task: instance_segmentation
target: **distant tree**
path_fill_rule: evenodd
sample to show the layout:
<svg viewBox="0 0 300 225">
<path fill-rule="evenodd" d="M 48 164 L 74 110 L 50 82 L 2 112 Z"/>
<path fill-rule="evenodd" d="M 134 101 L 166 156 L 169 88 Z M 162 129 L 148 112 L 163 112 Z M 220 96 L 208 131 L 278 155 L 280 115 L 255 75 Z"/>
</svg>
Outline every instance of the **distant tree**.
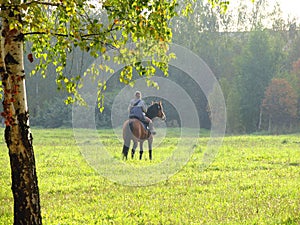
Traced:
<svg viewBox="0 0 300 225">
<path fill-rule="evenodd" d="M 43 126 L 42 121 L 40 115 L 47 113 L 46 104 L 42 104 L 45 102 L 51 102 L 54 98 L 60 99 L 62 104 L 64 104 L 63 100 L 67 98 L 68 93 L 61 91 L 57 90 L 56 75 L 56 67 L 53 65 L 49 65 L 44 73 L 45 73 L 45 77 L 41 76 L 42 71 L 37 71 L 34 76 L 27 76 L 26 83 L 27 92 L 28 100 L 28 107 L 30 110 L 31 126 Z M 63 74 L 67 76 L 73 75 L 82 74 L 86 71 L 89 66 L 95 61 L 94 57 L 90 56 L 89 52 L 81 51 L 78 47 L 71 52 L 68 53 L 67 57 L 66 66 L 63 70 Z M 39 60 L 34 60 L 32 63 L 28 60 L 25 60 L 24 65 L 26 71 L 30 71 L 34 70 Z M 30 52 L 31 43 L 27 41 L 25 52 Z"/>
<path fill-rule="evenodd" d="M 296 91 L 297 95 L 298 106 L 297 111 L 298 122 L 300 122 L 300 57 L 298 60 L 293 63 L 293 68 L 291 74 L 293 76 L 294 80 L 293 86 Z"/>
<path fill-rule="evenodd" d="M 239 133 L 243 130 L 242 127 L 241 118 L 240 107 L 240 103 L 241 99 L 240 98 L 240 94 L 237 88 L 236 80 L 230 83 L 225 79 L 221 79 L 220 82 L 226 101 L 227 121 L 226 127 L 226 131 L 229 133 Z"/>
<path fill-rule="evenodd" d="M 187 17 L 177 17 L 173 19 L 172 27 L 173 29 L 173 39 L 175 43 L 185 46 L 194 52 L 202 58 L 209 66 L 217 77 L 225 70 L 221 69 L 227 69 L 226 64 L 231 58 L 227 56 L 231 49 L 231 46 L 227 46 L 233 44 L 233 43 L 226 33 L 220 34 L 221 24 L 221 17 L 225 17 L 225 15 L 220 15 L 220 10 L 217 8 L 212 8 L 208 2 L 202 1 L 197 1 L 194 6 L 193 13 Z"/>
<path fill-rule="evenodd" d="M 297 113 L 297 96 L 291 85 L 284 79 L 273 78 L 266 90 L 262 105 L 262 113 L 267 115 L 268 121 L 268 129 L 270 132 L 282 130 L 287 127 L 291 127 L 291 126 L 295 120 Z"/>
<path fill-rule="evenodd" d="M 251 33 L 248 43 L 246 43 L 242 53 L 237 61 L 238 65 L 238 72 L 239 76 L 238 80 L 241 103 L 240 107 L 241 115 L 241 120 L 245 129 L 247 133 L 256 131 L 258 127 L 260 115 L 260 106 L 264 97 L 264 92 L 269 83 L 272 78 L 276 73 L 277 63 L 274 56 L 274 52 L 270 45 L 269 38 L 269 33 L 266 31 L 256 31 Z"/>
<path fill-rule="evenodd" d="M 294 75 L 296 88 L 299 92 L 300 95 L 300 89 L 299 91 L 300 87 L 300 57 L 297 61 L 293 62 L 293 67 L 291 73 Z"/>
<path fill-rule="evenodd" d="M 54 97 L 50 99 L 42 102 L 40 106 L 40 110 L 33 116 L 31 116 L 31 123 L 33 126 L 37 126 L 47 128 L 69 127 L 71 127 L 71 120 L 72 110 L 71 105 L 67 105 L 60 99 L 62 98 Z"/>
<path fill-rule="evenodd" d="M 300 79 L 300 57 L 298 60 L 293 63 L 293 72 L 292 70 L 293 73 L 298 75 L 299 77 L 299 81 Z"/>
</svg>

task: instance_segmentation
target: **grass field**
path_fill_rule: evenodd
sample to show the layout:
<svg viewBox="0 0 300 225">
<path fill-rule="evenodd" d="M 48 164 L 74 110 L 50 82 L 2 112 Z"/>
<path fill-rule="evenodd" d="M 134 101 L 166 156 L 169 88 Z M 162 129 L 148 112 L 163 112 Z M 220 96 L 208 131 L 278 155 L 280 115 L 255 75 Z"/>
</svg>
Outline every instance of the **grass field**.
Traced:
<svg viewBox="0 0 300 225">
<path fill-rule="evenodd" d="M 111 181 L 101 176 L 86 162 L 74 140 L 72 129 L 43 130 L 33 129 L 35 151 L 41 199 L 43 224 L 173 224 L 300 224 L 300 135 L 264 136 L 239 136 L 225 137 L 217 156 L 211 165 L 203 171 L 199 166 L 209 138 L 205 137 L 200 137 L 194 149 L 194 153 L 187 164 L 176 174 L 156 184 L 142 187 L 126 186 Z M 0 145 L 0 225 L 12 224 L 13 201 L 10 186 L 10 173 L 8 153 L 2 137 Z M 175 132 L 170 132 L 153 152 L 154 162 L 149 162 L 145 153 L 145 160 L 128 160 L 127 164 L 134 168 L 143 167 L 147 168 L 168 159 L 178 138 Z M 122 144 L 110 129 L 99 134 L 109 152 L 116 161 L 122 160 L 120 155 Z M 147 169 L 143 172 L 147 175 Z"/>
</svg>

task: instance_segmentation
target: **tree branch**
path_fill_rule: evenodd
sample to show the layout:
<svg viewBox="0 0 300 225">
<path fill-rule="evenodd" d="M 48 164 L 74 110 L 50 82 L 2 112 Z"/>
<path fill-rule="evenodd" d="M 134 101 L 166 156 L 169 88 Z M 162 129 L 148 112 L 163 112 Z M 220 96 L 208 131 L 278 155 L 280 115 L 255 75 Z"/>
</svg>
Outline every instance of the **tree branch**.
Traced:
<svg viewBox="0 0 300 225">
<path fill-rule="evenodd" d="M 34 1 L 27 2 L 23 4 L 27 6 L 34 4 L 43 5 L 53 6 L 57 6 L 55 7 L 62 5 L 58 3 L 55 3 L 47 2 L 32 0 Z"/>
<path fill-rule="evenodd" d="M 90 41 L 94 39 L 89 39 L 89 37 L 93 37 L 100 36 L 100 34 L 84 34 L 86 35 L 81 35 L 82 40 L 86 40 Z M 24 36 L 27 35 L 43 35 L 48 33 L 44 32 L 28 32 L 30 33 L 25 33 Z M 74 37 L 74 35 L 62 34 L 56 33 L 52 33 L 50 34 L 54 36 L 67 37 Z M 99 41 L 103 44 L 101 45 L 104 45 L 112 49 L 117 49 L 117 48 L 110 44 L 105 43 L 101 41 Z"/>
<path fill-rule="evenodd" d="M 49 33 L 46 32 L 30 32 L 22 34 L 25 36 L 28 35 L 44 35 Z M 63 34 L 55 33 L 51 33 L 51 35 L 56 36 L 58 36 L 67 37 L 71 35 Z"/>
<path fill-rule="evenodd" d="M 81 34 L 80 36 L 81 38 L 85 38 L 99 36 L 102 34 L 96 33 L 92 33 L 90 34 Z M 23 34 L 24 36 L 29 35 L 40 35 L 49 34 L 46 32 L 28 32 Z M 69 37 L 74 37 L 74 35 L 67 34 L 53 33 L 49 33 L 54 36 Z M 104 33 L 109 33 L 113 31 L 118 30 L 118 28 L 113 25 L 110 29 L 103 32 Z"/>
</svg>

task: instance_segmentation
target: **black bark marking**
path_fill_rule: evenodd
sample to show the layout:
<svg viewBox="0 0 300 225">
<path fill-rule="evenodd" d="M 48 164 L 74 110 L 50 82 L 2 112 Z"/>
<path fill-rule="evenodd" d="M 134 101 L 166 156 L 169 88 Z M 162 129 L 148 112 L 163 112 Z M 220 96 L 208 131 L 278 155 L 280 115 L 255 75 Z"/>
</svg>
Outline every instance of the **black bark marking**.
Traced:
<svg viewBox="0 0 300 225">
<path fill-rule="evenodd" d="M 15 37 L 14 40 L 15 41 L 19 42 L 23 42 L 24 40 L 24 35 L 25 34 L 21 33 Z"/>
<path fill-rule="evenodd" d="M 8 16 L 10 17 L 14 17 L 14 14 L 12 10 L 10 11 Z"/>
<path fill-rule="evenodd" d="M 0 73 L 4 73 L 5 71 L 4 67 L 0 67 Z"/>
<path fill-rule="evenodd" d="M 26 112 L 18 115 L 18 120 L 20 128 L 22 138 L 22 142 L 26 149 L 31 148 L 32 148 L 32 136 L 30 131 L 29 130 L 30 127 L 26 124 L 28 124 L 29 116 L 28 112 Z"/>
<path fill-rule="evenodd" d="M 12 188 L 14 199 L 14 210 L 15 214 L 14 219 L 14 224 L 42 224 L 42 219 L 39 213 L 40 206 L 37 202 L 39 198 L 38 186 L 36 176 L 34 159 L 34 155 L 32 149 L 26 149 L 26 151 L 21 153 L 10 153 L 11 166 L 12 172 Z"/>
<path fill-rule="evenodd" d="M 6 126 L 5 131 L 5 138 L 8 149 L 11 145 L 12 143 L 10 136 L 11 128 L 10 126 Z"/>
<path fill-rule="evenodd" d="M 14 57 L 9 53 L 5 56 L 5 63 L 8 65 L 16 65 L 17 64 L 18 66 L 19 62 L 17 61 L 16 61 Z"/>
<path fill-rule="evenodd" d="M 36 171 L 35 159 L 33 150 L 32 141 L 32 137 L 29 128 L 27 124 L 28 120 L 28 113 L 26 112 L 18 115 L 19 129 L 19 136 L 20 142 L 18 141 L 14 143 L 11 141 L 12 135 L 13 137 L 12 131 L 13 133 L 12 127 L 7 126 L 5 132 L 5 136 L 7 144 L 10 150 L 9 153 L 10 157 L 12 176 L 12 189 L 14 200 L 14 224 L 23 224 L 38 225 L 42 224 L 42 220 L 40 212 L 40 201 Z M 17 152 L 11 150 L 12 149 L 17 149 Z"/>
<path fill-rule="evenodd" d="M 6 81 L 8 78 L 8 73 L 6 73 L 3 75 L 2 81 Z M 5 72 L 5 70 L 3 71 Z"/>
</svg>

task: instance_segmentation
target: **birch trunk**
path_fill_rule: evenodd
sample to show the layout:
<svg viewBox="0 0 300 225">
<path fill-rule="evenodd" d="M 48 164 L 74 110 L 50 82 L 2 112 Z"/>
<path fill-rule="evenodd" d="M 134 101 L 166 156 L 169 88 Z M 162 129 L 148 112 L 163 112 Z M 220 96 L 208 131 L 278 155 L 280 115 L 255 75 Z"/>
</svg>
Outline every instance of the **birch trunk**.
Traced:
<svg viewBox="0 0 300 225">
<path fill-rule="evenodd" d="M 0 70 L 4 92 L 3 111 L 2 115 L 5 119 L 6 128 L 5 131 L 5 138 L 9 153 L 11 169 L 12 183 L 12 190 L 14 201 L 14 224 L 24 224 L 29 225 L 38 224 L 42 224 L 39 195 L 34 154 L 32 144 L 32 137 L 29 125 L 29 118 L 26 95 L 24 67 L 23 54 L 23 35 L 20 29 L 10 27 L 10 21 L 20 21 L 19 14 L 12 10 L 2 8 L 2 29 Z"/>
<path fill-rule="evenodd" d="M 272 131 L 272 118 L 270 114 L 269 115 L 269 119 L 268 128 L 268 132 L 271 133 Z"/>
<path fill-rule="evenodd" d="M 261 129 L 262 119 L 262 107 L 260 107 L 259 121 L 258 126 L 258 131 L 262 130 Z"/>
</svg>

